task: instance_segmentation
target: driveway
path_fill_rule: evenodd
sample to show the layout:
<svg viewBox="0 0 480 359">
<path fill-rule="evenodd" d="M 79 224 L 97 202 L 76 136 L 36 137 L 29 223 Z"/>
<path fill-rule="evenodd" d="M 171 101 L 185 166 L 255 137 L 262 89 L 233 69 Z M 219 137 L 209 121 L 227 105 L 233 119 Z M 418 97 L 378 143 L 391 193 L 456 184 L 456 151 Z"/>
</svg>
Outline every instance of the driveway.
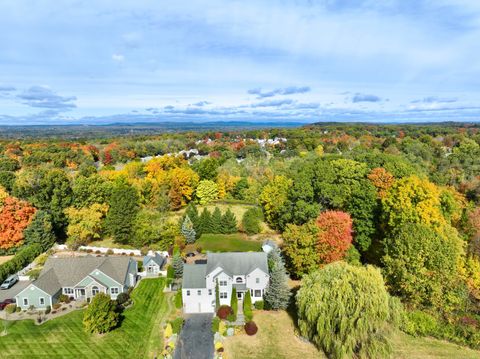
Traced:
<svg viewBox="0 0 480 359">
<path fill-rule="evenodd" d="M 214 352 L 213 334 L 211 330 L 212 314 L 192 314 L 185 318 L 185 323 L 178 339 L 174 356 L 174 359 L 212 359 Z"/>
<path fill-rule="evenodd" d="M 0 290 L 0 302 L 4 301 L 6 299 L 14 299 L 14 297 L 31 283 L 31 281 L 19 281 L 9 289 L 7 290 Z"/>
</svg>

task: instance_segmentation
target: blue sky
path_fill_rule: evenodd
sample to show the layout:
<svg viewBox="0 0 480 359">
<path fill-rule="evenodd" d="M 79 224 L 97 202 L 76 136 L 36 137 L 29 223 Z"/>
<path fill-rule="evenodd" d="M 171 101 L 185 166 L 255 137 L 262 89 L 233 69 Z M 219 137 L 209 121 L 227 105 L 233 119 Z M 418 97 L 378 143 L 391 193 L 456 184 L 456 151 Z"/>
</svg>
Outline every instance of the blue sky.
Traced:
<svg viewBox="0 0 480 359">
<path fill-rule="evenodd" d="M 181 121 L 360 121 L 380 122 L 397 121 L 480 121 L 480 0 L 395 0 L 243 1 L 197 0 L 106 1 L 0 0 L 0 124 L 46 124 Z"/>
</svg>

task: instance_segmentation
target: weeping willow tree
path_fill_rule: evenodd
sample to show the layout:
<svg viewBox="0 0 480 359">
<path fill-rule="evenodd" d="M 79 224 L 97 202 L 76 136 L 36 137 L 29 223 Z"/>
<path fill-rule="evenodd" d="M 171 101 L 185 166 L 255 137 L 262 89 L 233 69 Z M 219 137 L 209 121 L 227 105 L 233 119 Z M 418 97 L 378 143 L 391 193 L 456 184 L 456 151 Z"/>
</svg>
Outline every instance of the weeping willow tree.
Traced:
<svg viewBox="0 0 480 359">
<path fill-rule="evenodd" d="M 344 262 L 336 262 L 306 276 L 296 297 L 297 301 L 300 331 L 331 358 L 377 358 L 388 357 L 391 352 L 388 336 L 389 327 L 398 321 L 401 306 L 399 302 L 388 295 L 380 271 L 372 266 L 362 267 L 352 266 Z"/>
</svg>

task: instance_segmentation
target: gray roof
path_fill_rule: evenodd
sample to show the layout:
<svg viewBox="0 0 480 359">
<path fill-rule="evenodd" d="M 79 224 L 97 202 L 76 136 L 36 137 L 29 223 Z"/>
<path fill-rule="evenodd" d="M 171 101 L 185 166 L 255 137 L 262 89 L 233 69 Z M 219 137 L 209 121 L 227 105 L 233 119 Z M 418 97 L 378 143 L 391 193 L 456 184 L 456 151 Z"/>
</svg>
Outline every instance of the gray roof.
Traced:
<svg viewBox="0 0 480 359">
<path fill-rule="evenodd" d="M 183 268 L 183 277 L 182 288 L 186 289 L 191 288 L 195 289 L 198 288 L 206 288 L 206 274 L 207 264 L 185 264 Z"/>
<path fill-rule="evenodd" d="M 166 257 L 159 255 L 161 254 L 155 253 L 155 256 L 148 256 L 148 255 L 143 258 L 143 264 L 144 266 L 148 264 L 149 261 L 152 261 L 160 267 L 160 269 L 162 269 L 166 262 Z"/>
<path fill-rule="evenodd" d="M 77 284 L 94 270 L 97 269 L 121 284 L 123 284 L 127 274 L 130 258 L 128 257 L 100 257 L 86 256 L 84 257 L 56 258 L 51 257 L 47 260 L 39 277 L 33 284 L 49 294 L 54 295 L 61 287 L 72 287 Z"/>
<path fill-rule="evenodd" d="M 221 267 L 228 275 L 247 275 L 257 268 L 258 268 L 268 274 L 268 269 L 267 254 L 263 252 L 228 252 L 224 253 L 207 253 L 207 265 L 206 274 L 210 273 L 218 267 Z"/>
</svg>

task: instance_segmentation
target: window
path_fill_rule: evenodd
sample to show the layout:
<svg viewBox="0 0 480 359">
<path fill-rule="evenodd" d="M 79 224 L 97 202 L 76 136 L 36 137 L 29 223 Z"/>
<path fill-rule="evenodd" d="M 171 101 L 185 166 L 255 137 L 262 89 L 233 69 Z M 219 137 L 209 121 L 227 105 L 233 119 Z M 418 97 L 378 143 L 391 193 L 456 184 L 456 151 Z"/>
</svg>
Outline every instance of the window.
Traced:
<svg viewBox="0 0 480 359">
<path fill-rule="evenodd" d="M 39 299 L 39 303 L 40 305 L 44 305 L 45 303 L 45 298 L 44 297 L 40 297 Z"/>
<path fill-rule="evenodd" d="M 227 292 L 220 292 L 220 298 L 222 299 L 226 299 L 227 297 Z"/>
<path fill-rule="evenodd" d="M 23 304 L 24 306 L 28 306 L 28 298 L 23 298 Z"/>
<path fill-rule="evenodd" d="M 255 290 L 255 295 L 253 296 L 257 297 L 261 297 L 262 296 L 261 292 L 263 291 L 260 290 Z"/>
<path fill-rule="evenodd" d="M 212 289 L 209 289 L 208 292 L 208 293 L 211 297 L 212 293 Z"/>
<path fill-rule="evenodd" d="M 259 284 L 260 282 L 260 278 L 256 278 L 255 281 L 256 279 L 256 284 Z"/>
<path fill-rule="evenodd" d="M 201 295 L 201 290 L 197 290 L 197 295 Z"/>
<path fill-rule="evenodd" d="M 69 295 L 74 293 L 74 292 L 73 288 L 64 288 L 64 294 L 65 294 Z"/>
<path fill-rule="evenodd" d="M 119 292 L 119 288 L 117 287 L 114 287 L 110 288 L 111 295 L 112 294 L 118 294 Z"/>
<path fill-rule="evenodd" d="M 236 283 L 243 283 L 243 279 L 241 277 L 237 277 L 236 279 Z"/>
<path fill-rule="evenodd" d="M 190 296 L 190 290 L 187 290 L 186 293 L 187 296 Z"/>
<path fill-rule="evenodd" d="M 92 296 L 94 296 L 98 294 L 99 292 L 99 288 L 97 286 L 93 286 L 92 289 Z"/>
<path fill-rule="evenodd" d="M 221 286 L 227 286 L 227 281 L 220 281 L 219 284 Z"/>
</svg>

